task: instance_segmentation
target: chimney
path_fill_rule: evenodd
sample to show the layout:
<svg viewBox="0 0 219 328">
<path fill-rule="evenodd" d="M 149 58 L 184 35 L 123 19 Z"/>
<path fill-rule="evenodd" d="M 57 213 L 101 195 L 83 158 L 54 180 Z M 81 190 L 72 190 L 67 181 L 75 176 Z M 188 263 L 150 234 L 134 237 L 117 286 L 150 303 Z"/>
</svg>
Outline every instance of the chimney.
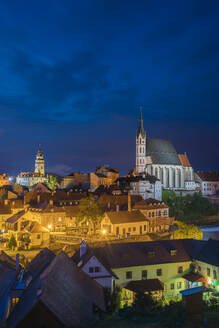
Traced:
<svg viewBox="0 0 219 328">
<path fill-rule="evenodd" d="M 131 212 L 131 195 L 129 190 L 128 195 L 128 211 Z"/>
<path fill-rule="evenodd" d="M 119 212 L 119 204 L 117 204 L 116 207 L 116 212 Z"/>
<path fill-rule="evenodd" d="M 87 245 L 85 241 L 83 239 L 80 245 L 80 258 L 84 255 L 86 254 L 87 249 Z"/>
<path fill-rule="evenodd" d="M 49 201 L 49 205 L 53 206 L 53 199 L 50 199 Z"/>
<path fill-rule="evenodd" d="M 37 197 L 37 204 L 41 203 L 40 202 L 40 194 L 38 194 Z"/>
<path fill-rule="evenodd" d="M 20 254 L 18 254 L 20 253 L 16 254 L 16 270 L 19 271 L 19 262 Z"/>
</svg>

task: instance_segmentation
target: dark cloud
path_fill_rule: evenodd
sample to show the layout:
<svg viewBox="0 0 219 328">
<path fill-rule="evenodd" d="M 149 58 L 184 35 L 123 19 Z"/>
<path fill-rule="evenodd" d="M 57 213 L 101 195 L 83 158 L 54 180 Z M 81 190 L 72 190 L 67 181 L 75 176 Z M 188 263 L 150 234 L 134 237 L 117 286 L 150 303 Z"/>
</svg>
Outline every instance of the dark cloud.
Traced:
<svg viewBox="0 0 219 328">
<path fill-rule="evenodd" d="M 1 5 L 0 18 L 0 39 L 1 43 L 0 56 L 0 112 L 1 116 L 0 145 L 1 153 L 0 169 L 15 173 L 20 170 L 32 169 L 38 143 L 43 144 L 48 168 L 64 174 L 71 170 L 89 170 L 102 163 L 117 166 L 123 173 L 133 166 L 135 153 L 135 132 L 138 120 L 139 104 L 144 103 L 144 123 L 149 137 L 171 138 L 180 152 L 187 151 L 194 166 L 198 168 L 215 169 L 219 164 L 219 157 L 215 150 L 218 144 L 219 106 L 219 43 L 218 39 L 219 27 L 219 2 L 215 0 L 207 1 L 144 1 L 114 0 L 110 1 L 86 0 L 79 2 L 53 0 L 33 2 L 26 0 L 8 1 Z"/>
</svg>

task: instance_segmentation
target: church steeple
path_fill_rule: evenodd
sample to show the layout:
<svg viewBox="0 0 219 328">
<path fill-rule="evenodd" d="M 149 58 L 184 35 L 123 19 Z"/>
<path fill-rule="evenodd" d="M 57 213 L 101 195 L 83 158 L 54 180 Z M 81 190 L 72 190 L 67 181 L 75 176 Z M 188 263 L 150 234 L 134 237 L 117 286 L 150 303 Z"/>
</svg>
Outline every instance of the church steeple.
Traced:
<svg viewBox="0 0 219 328">
<path fill-rule="evenodd" d="M 142 111 L 142 106 L 140 106 L 140 116 L 138 129 L 136 135 L 136 172 L 139 173 L 145 172 L 146 164 L 146 133 L 143 126 Z"/>
<path fill-rule="evenodd" d="M 146 133 L 145 132 L 143 125 L 142 112 L 142 105 L 140 105 L 140 113 L 139 124 L 136 136 L 138 138 L 141 133 L 141 135 L 144 139 Z"/>
</svg>

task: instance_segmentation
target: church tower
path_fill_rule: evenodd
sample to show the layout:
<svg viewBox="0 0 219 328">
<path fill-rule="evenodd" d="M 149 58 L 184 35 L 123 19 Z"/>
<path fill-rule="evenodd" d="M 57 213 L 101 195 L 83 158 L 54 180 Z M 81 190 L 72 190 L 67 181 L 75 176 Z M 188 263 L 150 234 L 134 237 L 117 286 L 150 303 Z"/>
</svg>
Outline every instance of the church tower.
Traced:
<svg viewBox="0 0 219 328">
<path fill-rule="evenodd" d="M 35 164 L 35 171 L 36 173 L 40 173 L 43 176 L 45 176 L 45 169 L 44 158 L 42 150 L 40 146 L 40 144 L 38 150 L 36 157 Z"/>
<path fill-rule="evenodd" d="M 145 172 L 146 160 L 146 133 L 143 126 L 142 111 L 142 106 L 140 106 L 140 113 L 139 126 L 136 135 L 136 171 L 137 173 L 141 173 Z"/>
</svg>

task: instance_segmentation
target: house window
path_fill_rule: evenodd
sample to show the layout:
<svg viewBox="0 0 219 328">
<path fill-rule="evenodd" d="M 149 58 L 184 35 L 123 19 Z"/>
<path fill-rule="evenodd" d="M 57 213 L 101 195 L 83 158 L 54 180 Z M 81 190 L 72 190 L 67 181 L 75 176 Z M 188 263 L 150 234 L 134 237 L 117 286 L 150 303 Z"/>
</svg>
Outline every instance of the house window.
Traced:
<svg viewBox="0 0 219 328">
<path fill-rule="evenodd" d="M 144 231 L 146 231 L 146 225 L 144 225 Z"/>
<path fill-rule="evenodd" d="M 126 279 L 132 279 L 132 271 L 127 271 L 126 274 Z"/>
<path fill-rule="evenodd" d="M 157 269 L 157 276 L 162 276 L 162 269 Z"/>
<path fill-rule="evenodd" d="M 39 234 L 37 234 L 37 239 L 40 239 L 41 237 L 41 235 Z"/>
<path fill-rule="evenodd" d="M 116 227 L 116 234 L 119 235 L 119 227 Z"/>
<path fill-rule="evenodd" d="M 136 227 L 133 227 L 133 231 L 136 231 Z"/>
<path fill-rule="evenodd" d="M 94 272 L 94 268 L 93 267 L 89 267 L 89 273 L 93 273 Z"/>
<path fill-rule="evenodd" d="M 207 268 L 207 275 L 210 276 L 210 268 Z"/>
<path fill-rule="evenodd" d="M 12 306 L 14 306 L 19 302 L 19 298 L 12 298 Z"/>
<path fill-rule="evenodd" d="M 170 252 L 171 256 L 175 256 L 177 252 L 177 250 L 170 250 Z"/>
<path fill-rule="evenodd" d="M 131 227 L 129 227 L 128 230 L 128 232 L 131 232 Z"/>
<path fill-rule="evenodd" d="M 147 270 L 142 270 L 142 279 L 147 279 Z"/>
<path fill-rule="evenodd" d="M 101 270 L 102 269 L 98 266 L 96 267 L 95 268 L 95 272 L 100 272 Z"/>
<path fill-rule="evenodd" d="M 170 289 L 173 290 L 175 289 L 174 283 L 171 283 L 170 285 Z"/>
<path fill-rule="evenodd" d="M 198 266 L 198 271 L 201 272 L 201 266 Z"/>
<path fill-rule="evenodd" d="M 181 282 L 177 282 L 177 289 L 181 289 L 182 287 L 182 283 Z"/>
<path fill-rule="evenodd" d="M 178 273 L 183 273 L 183 268 L 184 267 L 180 266 L 178 268 Z"/>
<path fill-rule="evenodd" d="M 216 270 L 213 270 L 213 278 L 216 279 L 217 279 L 217 275 Z"/>
</svg>

